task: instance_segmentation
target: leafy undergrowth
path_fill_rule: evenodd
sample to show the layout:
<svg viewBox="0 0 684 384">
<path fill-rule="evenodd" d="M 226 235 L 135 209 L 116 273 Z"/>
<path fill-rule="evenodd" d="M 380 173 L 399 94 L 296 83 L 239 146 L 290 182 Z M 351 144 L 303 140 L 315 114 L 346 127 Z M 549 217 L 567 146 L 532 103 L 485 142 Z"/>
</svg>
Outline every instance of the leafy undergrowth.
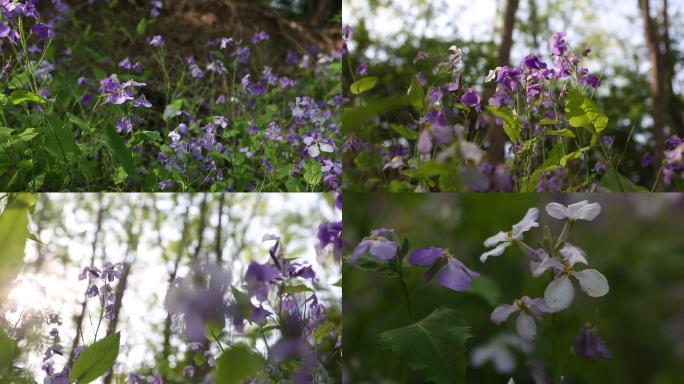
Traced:
<svg viewBox="0 0 684 384">
<path fill-rule="evenodd" d="M 160 191 L 317 191 L 337 189 L 340 183 L 341 165 L 337 155 L 340 142 L 338 117 L 345 100 L 341 94 L 339 52 L 299 54 L 291 51 L 283 58 L 270 56 L 272 41 L 265 31 L 246 38 L 226 37 L 207 41 L 205 47 L 196 47 L 197 56 L 180 57 L 166 50 L 163 35 L 151 35 L 150 28 L 164 10 L 160 1 L 152 1 L 147 7 L 131 6 L 131 14 L 117 15 L 116 0 L 88 5 L 113 18 L 102 26 L 58 1 L 53 13 L 42 15 L 35 8 L 38 2 L 29 0 L 17 3 L 2 3 L 0 38 L 3 68 L 0 84 L 5 91 L 0 96 L 0 189 L 11 191 Z M 140 18 L 136 28 L 127 28 L 115 22 L 119 18 Z"/>
</svg>

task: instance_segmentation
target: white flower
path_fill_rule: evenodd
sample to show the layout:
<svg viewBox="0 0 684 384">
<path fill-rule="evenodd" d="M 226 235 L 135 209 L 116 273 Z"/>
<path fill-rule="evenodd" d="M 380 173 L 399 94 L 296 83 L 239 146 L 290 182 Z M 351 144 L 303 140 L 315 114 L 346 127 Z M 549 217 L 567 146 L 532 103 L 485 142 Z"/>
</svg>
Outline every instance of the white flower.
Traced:
<svg viewBox="0 0 684 384">
<path fill-rule="evenodd" d="M 391 161 L 385 164 L 383 168 L 383 170 L 387 170 L 388 168 L 393 169 L 399 169 L 406 166 L 401 156 L 394 156 Z"/>
<path fill-rule="evenodd" d="M 511 231 L 507 232 L 502 231 L 488 238 L 484 242 L 484 246 L 488 248 L 494 248 L 482 254 L 480 257 L 481 262 L 485 262 L 490 256 L 498 256 L 502 254 L 507 247 L 511 245 L 515 241 L 522 240 L 524 232 L 540 225 L 536 222 L 539 212 L 538 208 L 530 208 L 522 220 L 513 226 Z"/>
<path fill-rule="evenodd" d="M 532 348 L 530 343 L 513 334 L 506 333 L 497 335 L 484 344 L 478 346 L 473 349 L 470 358 L 472 366 L 477 367 L 481 367 L 489 361 L 493 362 L 496 372 L 503 374 L 508 374 L 514 371 L 516 367 L 516 359 L 512 349 L 519 349 L 526 354 L 530 353 Z"/>
<path fill-rule="evenodd" d="M 504 323 L 513 313 L 520 312 L 516 322 L 516 329 L 521 338 L 527 341 L 533 341 L 537 332 L 535 317 L 539 317 L 542 313 L 549 312 L 544 299 L 533 299 L 526 296 L 514 301 L 513 305 L 504 304 L 497 306 L 491 314 L 490 318 L 496 325 Z"/>
<path fill-rule="evenodd" d="M 321 152 L 326 152 L 331 153 L 335 151 L 334 147 L 330 144 L 319 139 L 315 139 L 310 136 L 308 136 L 303 139 L 305 145 L 307 145 L 307 149 L 308 153 L 311 158 L 317 158 Z"/>
<path fill-rule="evenodd" d="M 551 313 L 558 312 L 569 307 L 574 298 L 575 288 L 569 276 L 573 276 L 578 282 L 581 290 L 590 297 L 600 297 L 606 295 L 609 291 L 609 285 L 607 279 L 598 271 L 594 269 L 586 269 L 579 271 L 574 271 L 574 265 L 579 264 L 588 265 L 585 253 L 579 248 L 571 244 L 567 243 L 559 251 L 563 259 L 546 256 L 533 272 L 534 277 L 540 276 L 546 271 L 550 269 L 555 272 L 555 278 L 547 287 L 544 294 L 544 300 Z"/>
<path fill-rule="evenodd" d="M 597 217 L 601 210 L 601 206 L 597 203 L 590 203 L 585 200 L 568 206 L 567 207 L 561 204 L 553 202 L 546 205 L 546 212 L 552 217 L 561 220 L 567 219 L 571 221 L 582 220 L 590 221 Z"/>
</svg>

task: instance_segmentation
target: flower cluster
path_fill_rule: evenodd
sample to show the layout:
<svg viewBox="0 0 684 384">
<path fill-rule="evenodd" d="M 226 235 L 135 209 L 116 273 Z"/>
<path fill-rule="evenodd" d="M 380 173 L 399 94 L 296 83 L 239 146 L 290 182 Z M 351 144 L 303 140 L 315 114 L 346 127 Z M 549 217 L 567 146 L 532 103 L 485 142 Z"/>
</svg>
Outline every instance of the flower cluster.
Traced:
<svg viewBox="0 0 684 384">
<path fill-rule="evenodd" d="M 98 297 L 101 305 L 104 311 L 104 318 L 110 320 L 114 320 L 114 304 L 116 297 L 112 284 L 120 278 L 123 270 L 123 263 L 113 263 L 106 261 L 101 269 L 94 266 L 84 267 L 78 277 L 80 281 L 88 280 L 88 287 L 86 291 L 86 299 Z"/>
<path fill-rule="evenodd" d="M 528 256 L 532 276 L 537 278 L 550 271 L 552 280 L 545 290 L 543 298 L 534 299 L 524 296 L 510 304 L 504 304 L 495 308 L 491 315 L 491 320 L 497 324 L 503 323 L 514 313 L 519 313 L 516 324 L 518 333 L 523 339 L 531 341 L 535 338 L 537 331 L 536 321 L 540 321 L 543 314 L 559 312 L 568 308 L 574 299 L 575 289 L 571 277 L 576 280 L 581 291 L 591 297 L 601 297 L 607 294 L 609 290 L 608 280 L 601 273 L 594 269 L 575 270 L 579 264 L 588 265 L 587 256 L 583 250 L 567 241 L 574 224 L 579 220 L 590 221 L 595 219 L 602 209 L 599 204 L 583 201 L 566 206 L 558 203 L 548 203 L 545 208 L 548 215 L 565 223 L 559 236 L 553 237 L 547 232 L 540 248 L 534 248 L 523 242 L 523 234 L 533 228 L 539 227 L 538 218 L 539 211 L 536 207 L 529 209 L 525 217 L 508 232 L 500 232 L 484 241 L 484 246 L 493 249 L 483 253 L 480 259 L 484 263 L 490 256 L 500 256 L 509 245 L 516 244 Z"/>
<path fill-rule="evenodd" d="M 560 191 L 569 188 L 596 189 L 609 168 L 614 167 L 610 153 L 612 143 L 597 141 L 608 137 L 599 135 L 606 127 L 608 121 L 591 99 L 600 82 L 599 77 L 582 64 L 582 59 L 589 55 L 590 47 L 579 53 L 570 52 L 565 33 L 559 32 L 551 36 L 550 47 L 552 62 L 546 62 L 536 54 L 529 54 L 517 65 L 502 66 L 490 70 L 483 85 L 464 84 L 462 50 L 454 45 L 450 47 L 446 58 L 419 51 L 412 62 L 417 71 L 406 93 L 412 109 L 399 120 L 393 116 L 384 121 L 382 116 L 375 116 L 366 123 L 373 128 L 374 135 L 366 134 L 364 129 L 354 129 L 343 150 L 347 178 L 351 189 L 381 188 L 396 191 L 464 190 L 469 191 Z M 590 125 L 581 114 L 590 108 L 593 112 Z M 377 77 L 365 77 L 351 85 L 353 91 L 356 85 Z M 597 138 L 590 140 L 581 129 L 589 130 Z M 362 62 L 364 76 L 373 70 Z M 581 186 L 573 185 L 582 177 L 584 182 Z M 581 158 L 589 161 L 580 162 L 570 161 Z M 575 153 L 566 149 L 579 148 Z"/>
<path fill-rule="evenodd" d="M 327 306 L 320 300 L 316 291 L 309 287 L 316 287 L 317 277 L 312 266 L 286 257 L 286 250 L 280 236 L 267 234 L 262 241 L 274 243 L 269 250 L 268 261 L 263 262 L 252 261 L 247 267 L 240 284 L 233 284 L 230 278 L 231 274 L 225 269 L 211 265 L 200 265 L 186 278 L 177 278 L 166 297 L 166 306 L 177 329 L 183 332 L 191 350 L 204 355 L 203 359 L 185 367 L 184 371 L 185 377 L 193 377 L 203 364 L 212 365 L 214 357 L 206 346 L 210 342 L 221 344 L 226 335 L 234 333 L 225 331 L 227 319 L 231 329 L 246 338 L 251 328 L 262 327 L 267 338 L 263 339 L 267 346 L 269 364 L 284 364 L 282 370 L 292 370 L 291 361 L 299 361 L 290 377 L 300 377 L 294 382 L 309 382 L 316 374 L 316 364 L 318 351 L 316 343 L 328 337 L 335 344 L 339 344 L 341 336 L 334 327 L 326 334 L 315 334 L 327 318 Z M 271 335 L 267 328 L 279 329 L 279 335 Z"/>
</svg>

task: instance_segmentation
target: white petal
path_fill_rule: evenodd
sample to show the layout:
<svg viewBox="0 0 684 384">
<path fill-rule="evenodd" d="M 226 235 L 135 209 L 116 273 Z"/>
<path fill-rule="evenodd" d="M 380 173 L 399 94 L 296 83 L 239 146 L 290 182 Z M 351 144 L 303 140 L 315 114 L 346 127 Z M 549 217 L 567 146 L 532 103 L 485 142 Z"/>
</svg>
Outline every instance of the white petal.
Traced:
<svg viewBox="0 0 684 384">
<path fill-rule="evenodd" d="M 307 148 L 309 156 L 313 158 L 315 158 L 319 156 L 320 155 L 320 151 L 318 146 L 319 145 L 315 144 L 313 145 L 312 145 Z"/>
<path fill-rule="evenodd" d="M 496 351 L 496 346 L 492 344 L 487 344 L 474 348 L 470 356 L 471 365 L 475 367 L 479 367 L 485 364 L 488 360 L 492 359 Z"/>
<path fill-rule="evenodd" d="M 460 141 L 460 148 L 461 154 L 464 159 L 473 161 L 474 163 L 479 164 L 481 160 L 485 153 L 480 149 L 479 145 L 471 142 L 465 141 Z"/>
<path fill-rule="evenodd" d="M 575 209 L 573 207 L 575 204 L 568 206 L 568 210 L 569 212 L 572 208 L 574 211 L 575 220 L 579 219 L 584 220 L 591 221 L 595 219 L 601 211 L 601 206 L 597 203 L 593 203 L 587 204 L 585 200 L 584 204 Z"/>
<path fill-rule="evenodd" d="M 604 275 L 593 269 L 587 269 L 577 272 L 572 272 L 572 274 L 579 282 L 581 290 L 588 295 L 592 297 L 599 297 L 603 296 L 609 292 L 609 285 L 607 280 Z"/>
<path fill-rule="evenodd" d="M 496 234 L 488 238 L 484 241 L 484 245 L 485 247 L 490 248 L 494 246 L 499 243 L 506 241 L 508 238 L 508 234 L 505 232 L 501 231 Z"/>
<path fill-rule="evenodd" d="M 309 136 L 305 136 L 307 137 L 304 137 L 303 141 L 305 145 L 309 146 L 314 142 L 314 138 Z"/>
<path fill-rule="evenodd" d="M 320 146 L 320 151 L 325 152 L 334 152 L 334 147 L 331 145 L 327 143 L 320 143 L 319 148 Z"/>
<path fill-rule="evenodd" d="M 567 260 L 571 267 L 577 263 L 581 263 L 585 265 L 589 265 L 586 258 L 586 253 L 581 249 L 569 243 L 565 243 L 563 247 L 559 251 L 562 256 Z"/>
<path fill-rule="evenodd" d="M 514 379 L 511 377 L 507 383 L 508 384 L 515 384 Z"/>
<path fill-rule="evenodd" d="M 545 207 L 546 211 L 549 215 L 550 216 L 556 219 L 561 220 L 565 219 L 567 217 L 566 208 L 566 207 L 561 204 L 553 202 L 548 204 Z"/>
<path fill-rule="evenodd" d="M 516 324 L 516 328 L 518 333 L 524 340 L 531 341 L 535 338 L 537 331 L 537 327 L 533 317 L 529 315 L 525 312 L 521 312 L 517 319 Z"/>
<path fill-rule="evenodd" d="M 570 279 L 566 276 L 561 276 L 550 283 L 545 290 L 544 297 L 546 304 L 551 312 L 558 312 L 569 307 L 574 298 L 574 288 Z"/>
<path fill-rule="evenodd" d="M 500 324 L 506 321 L 512 313 L 518 311 L 518 308 L 512 305 L 503 304 L 496 307 L 490 316 L 491 321 L 496 324 Z"/>
<path fill-rule="evenodd" d="M 562 270 L 563 266 L 561 262 L 556 258 L 547 255 L 538 265 L 536 269 L 532 271 L 533 277 L 538 277 L 544 274 L 547 270 L 551 269 L 555 271 Z"/>
<path fill-rule="evenodd" d="M 504 348 L 500 347 L 493 352 L 495 352 L 492 358 L 496 371 L 501 374 L 509 374 L 515 370 L 516 363 L 515 358 L 511 352 Z"/>
<path fill-rule="evenodd" d="M 497 247 L 487 252 L 483 253 L 480 257 L 480 261 L 484 263 L 490 256 L 500 256 L 504 251 L 511 243 L 509 242 L 504 242 L 499 244 L 498 243 Z"/>
<path fill-rule="evenodd" d="M 538 227 L 539 225 L 536 221 L 538 218 L 539 211 L 538 208 L 530 208 L 527 212 L 523 219 L 518 223 L 514 225 L 511 234 L 514 239 L 520 239 L 523 233 L 529 230 L 534 227 Z"/>
</svg>

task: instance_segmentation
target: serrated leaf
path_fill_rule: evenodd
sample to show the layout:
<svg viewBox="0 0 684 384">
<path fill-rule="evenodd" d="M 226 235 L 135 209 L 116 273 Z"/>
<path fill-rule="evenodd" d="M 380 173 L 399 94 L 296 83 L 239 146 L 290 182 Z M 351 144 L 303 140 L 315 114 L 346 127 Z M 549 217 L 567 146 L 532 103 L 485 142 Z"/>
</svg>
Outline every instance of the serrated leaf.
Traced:
<svg viewBox="0 0 684 384">
<path fill-rule="evenodd" d="M 214 382 L 225 384 L 235 384 L 242 383 L 256 375 L 263 366 L 263 357 L 244 344 L 236 344 L 225 350 L 217 360 L 214 378 Z"/>
<path fill-rule="evenodd" d="M 596 133 L 599 133 L 605 129 L 608 123 L 608 117 L 604 114 L 601 111 L 595 103 L 575 89 L 570 89 L 566 97 L 565 110 L 566 116 L 571 126 L 576 127 L 583 127 L 592 130 Z"/>
<path fill-rule="evenodd" d="M 103 375 L 111 369 L 119 353 L 120 339 L 120 333 L 116 332 L 92 344 L 83 351 L 75 361 L 70 374 L 70 380 L 80 384 L 86 384 L 91 382 Z"/>
<path fill-rule="evenodd" d="M 429 381 L 439 384 L 443 383 L 456 384 L 465 382 L 466 359 L 465 354 L 465 343 L 470 337 L 469 328 L 463 324 L 462 316 L 458 311 L 448 308 L 438 308 L 429 315 L 421 320 L 408 326 L 383 332 L 380 336 L 380 341 L 385 348 L 399 353 L 414 371 L 422 373 L 425 381 Z"/>
<path fill-rule="evenodd" d="M 378 78 L 373 76 L 367 77 L 362 78 L 355 82 L 351 84 L 350 89 L 354 95 L 358 95 L 362 93 L 372 89 L 377 84 Z"/>
</svg>

